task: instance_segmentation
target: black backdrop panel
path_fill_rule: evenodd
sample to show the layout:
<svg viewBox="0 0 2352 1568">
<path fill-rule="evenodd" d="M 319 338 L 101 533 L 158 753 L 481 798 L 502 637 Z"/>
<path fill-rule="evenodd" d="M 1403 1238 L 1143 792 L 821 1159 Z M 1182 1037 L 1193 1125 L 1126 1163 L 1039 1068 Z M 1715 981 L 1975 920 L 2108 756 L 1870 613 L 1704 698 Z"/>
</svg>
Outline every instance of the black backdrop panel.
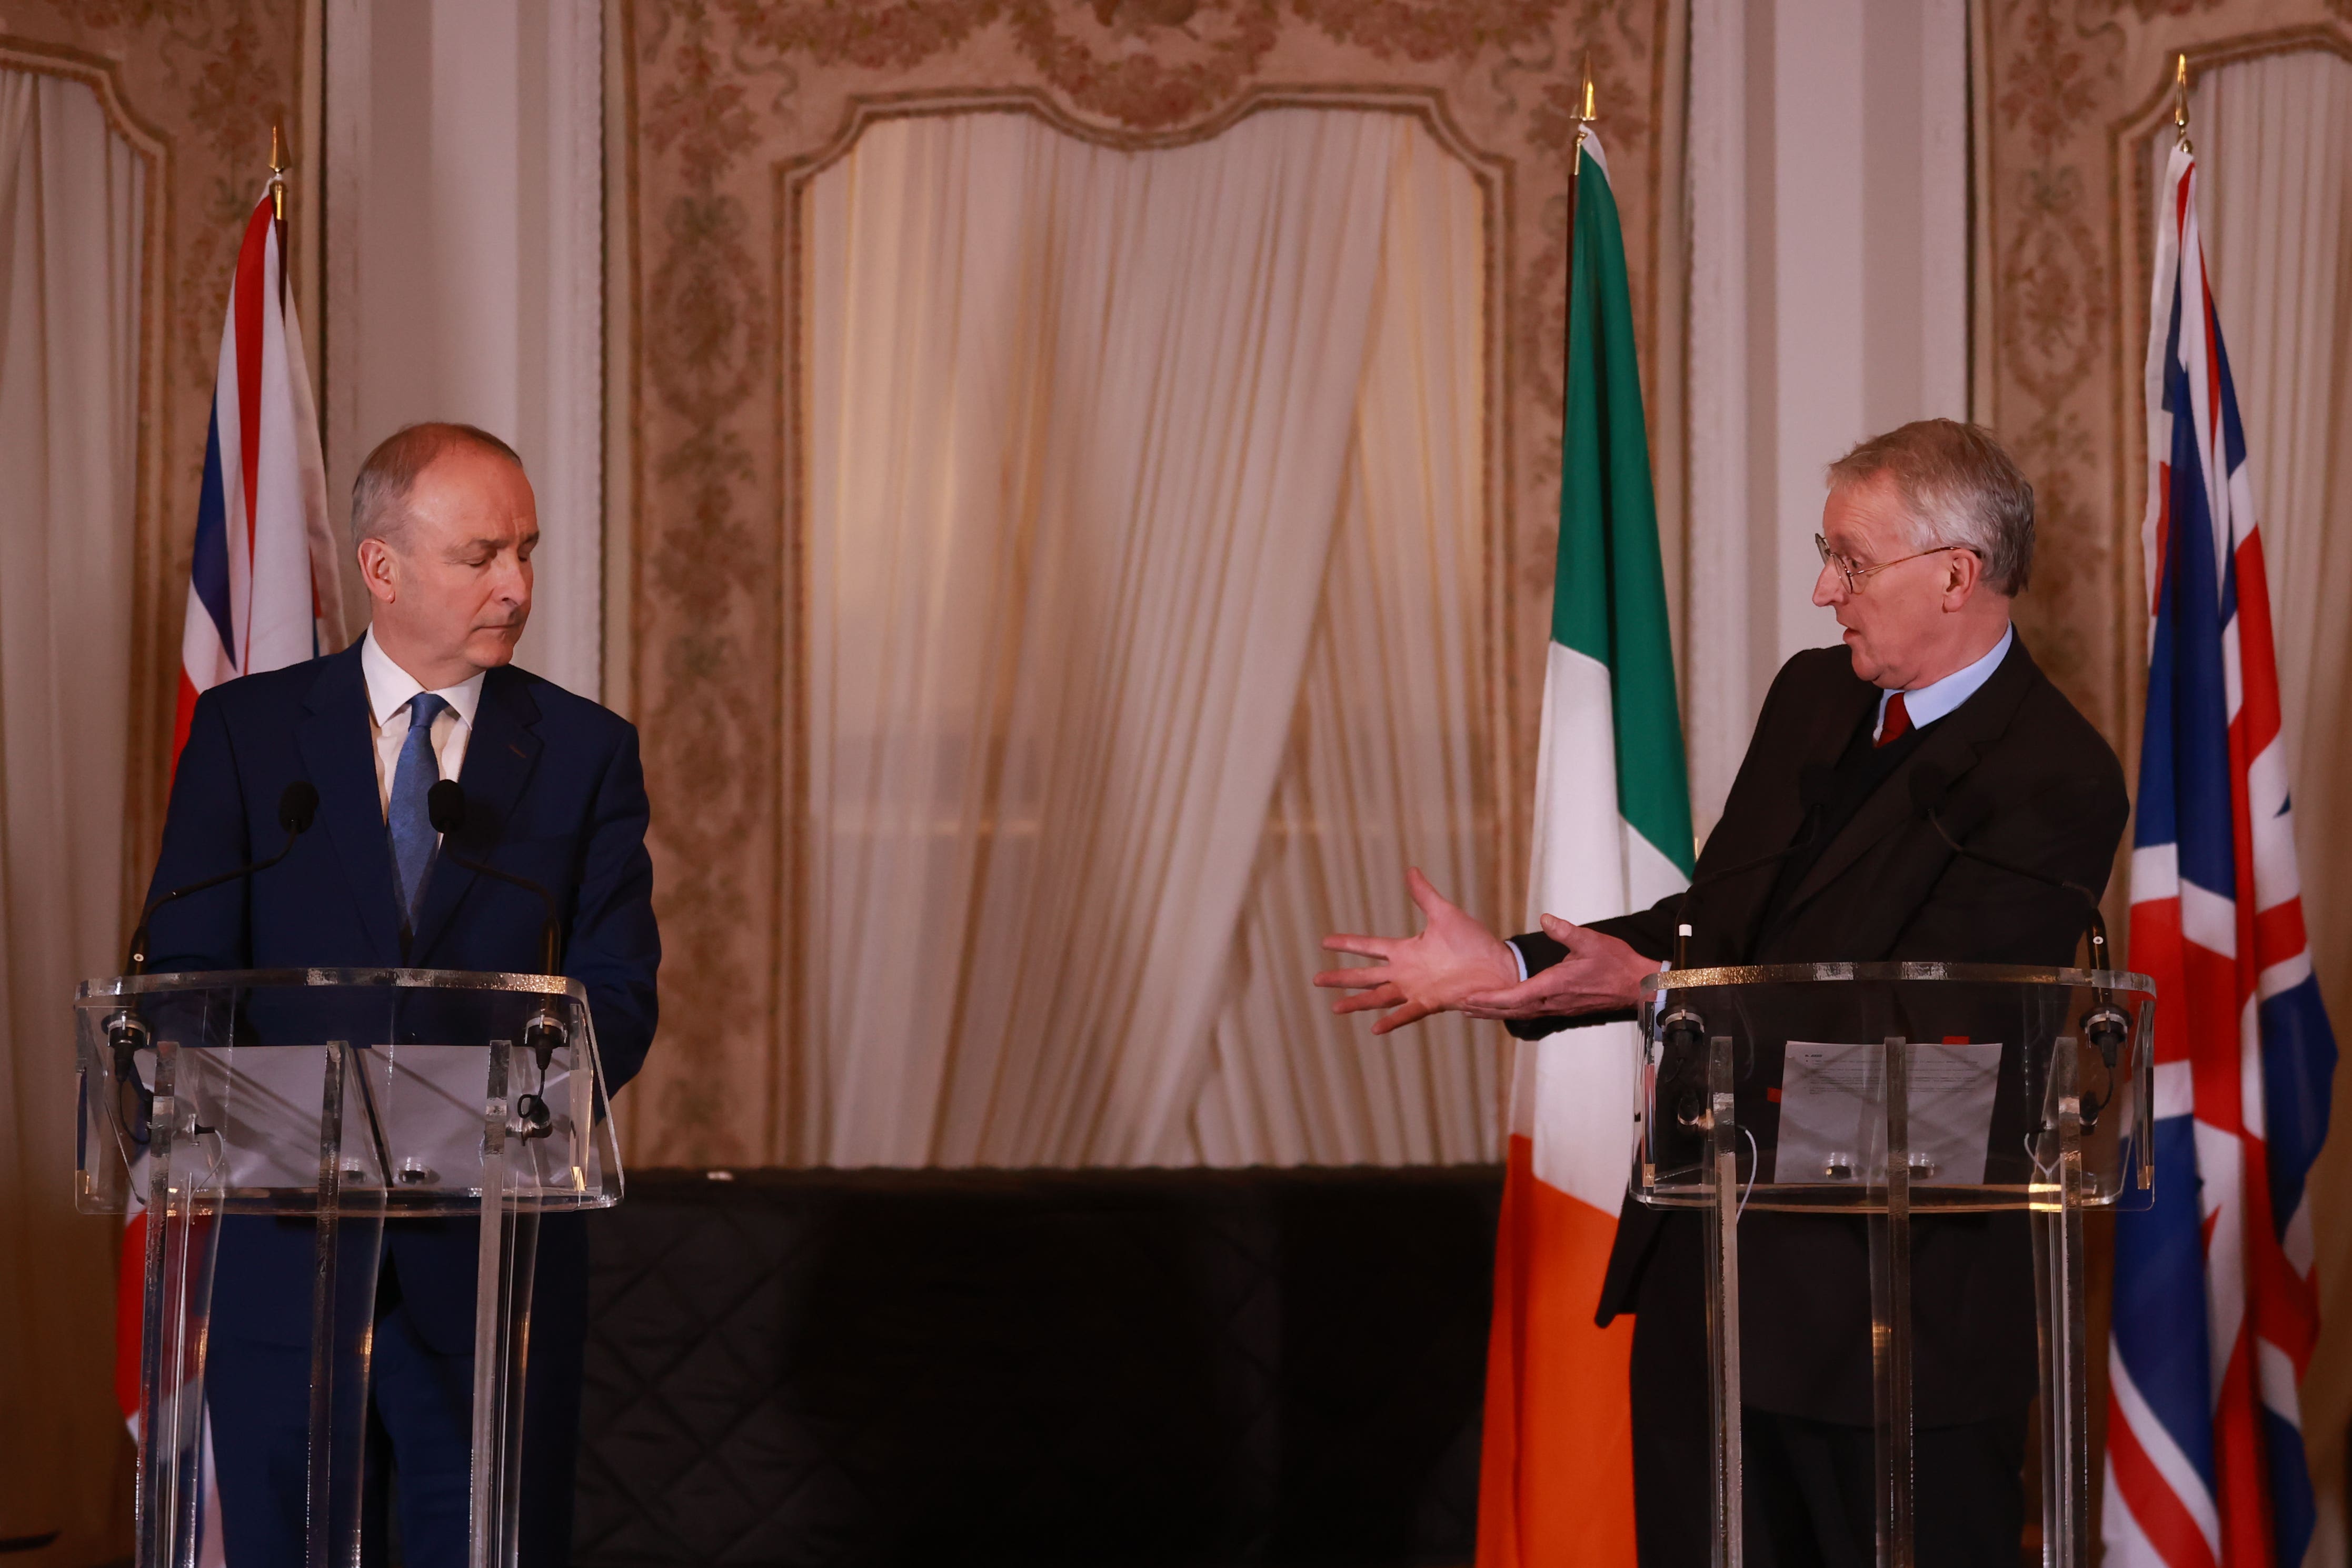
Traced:
<svg viewBox="0 0 2352 1568">
<path fill-rule="evenodd" d="M 1223 1568 L 1230 1563 L 1341 1568 L 1468 1563 L 1474 1552 L 1477 1458 L 1500 1167 L 1111 1172 L 742 1172 L 731 1182 L 677 1171 L 635 1175 L 621 1207 L 592 1217 L 592 1305 L 574 1559 L 583 1567 L 1018 1563 L 1024 1568 Z"/>
</svg>

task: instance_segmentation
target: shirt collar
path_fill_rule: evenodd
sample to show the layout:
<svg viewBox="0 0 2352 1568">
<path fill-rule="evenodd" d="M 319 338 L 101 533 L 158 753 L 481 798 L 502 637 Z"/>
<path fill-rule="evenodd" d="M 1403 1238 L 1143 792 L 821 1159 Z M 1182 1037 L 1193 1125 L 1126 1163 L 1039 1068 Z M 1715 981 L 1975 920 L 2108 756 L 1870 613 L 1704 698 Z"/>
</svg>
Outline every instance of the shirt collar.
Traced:
<svg viewBox="0 0 2352 1568">
<path fill-rule="evenodd" d="M 361 657 L 373 716 L 379 730 L 416 695 L 425 689 L 418 681 L 391 659 L 374 641 L 372 627 L 362 639 Z M 480 670 L 463 683 L 434 692 L 449 705 L 460 723 L 471 727 L 487 672 Z"/>
<path fill-rule="evenodd" d="M 1991 650 L 1973 663 L 1937 681 L 1904 693 L 1906 712 L 1913 727 L 1924 727 L 1955 711 L 1987 683 L 2004 659 L 2015 641 L 2013 623 Z M 1883 693 L 1879 705 L 1882 719 L 1889 694 Z"/>
</svg>

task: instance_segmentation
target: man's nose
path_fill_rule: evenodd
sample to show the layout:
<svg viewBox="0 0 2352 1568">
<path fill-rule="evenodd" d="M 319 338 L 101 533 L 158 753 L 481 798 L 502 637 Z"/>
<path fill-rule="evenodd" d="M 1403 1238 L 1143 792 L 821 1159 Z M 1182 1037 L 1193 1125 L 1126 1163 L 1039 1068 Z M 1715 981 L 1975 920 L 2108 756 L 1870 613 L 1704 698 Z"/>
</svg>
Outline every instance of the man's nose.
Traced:
<svg viewBox="0 0 2352 1568">
<path fill-rule="evenodd" d="M 1846 586 L 1842 574 L 1828 563 L 1824 561 L 1818 575 L 1811 601 L 1817 607 L 1828 608 L 1841 603 L 1846 596 Z"/>
</svg>

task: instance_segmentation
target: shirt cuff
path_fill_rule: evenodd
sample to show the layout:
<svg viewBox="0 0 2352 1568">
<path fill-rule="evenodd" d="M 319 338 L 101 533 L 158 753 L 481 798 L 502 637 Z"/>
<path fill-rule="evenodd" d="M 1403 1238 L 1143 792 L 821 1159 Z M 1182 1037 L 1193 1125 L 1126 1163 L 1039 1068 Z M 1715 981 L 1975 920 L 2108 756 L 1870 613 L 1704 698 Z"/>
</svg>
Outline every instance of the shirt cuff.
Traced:
<svg viewBox="0 0 2352 1568">
<path fill-rule="evenodd" d="M 1524 952 L 1514 939 L 1506 939 L 1506 945 L 1513 956 L 1519 982 L 1523 983 L 1530 977 L 1527 957 Z"/>
</svg>

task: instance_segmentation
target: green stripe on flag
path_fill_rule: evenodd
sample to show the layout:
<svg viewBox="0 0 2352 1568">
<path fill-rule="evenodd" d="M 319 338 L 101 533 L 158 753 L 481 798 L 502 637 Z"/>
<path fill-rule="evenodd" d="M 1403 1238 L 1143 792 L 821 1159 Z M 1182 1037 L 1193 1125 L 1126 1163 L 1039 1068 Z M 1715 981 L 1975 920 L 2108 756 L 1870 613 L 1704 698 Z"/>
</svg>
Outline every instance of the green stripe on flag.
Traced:
<svg viewBox="0 0 2352 1568">
<path fill-rule="evenodd" d="M 1619 214 L 1604 170 L 1588 152 L 1581 152 L 1571 250 L 1560 519 L 1552 627 L 1553 641 L 1601 662 L 1611 674 L 1620 813 L 1631 826 L 1688 876 L 1694 864 L 1693 832 L 1650 464 Z"/>
</svg>

